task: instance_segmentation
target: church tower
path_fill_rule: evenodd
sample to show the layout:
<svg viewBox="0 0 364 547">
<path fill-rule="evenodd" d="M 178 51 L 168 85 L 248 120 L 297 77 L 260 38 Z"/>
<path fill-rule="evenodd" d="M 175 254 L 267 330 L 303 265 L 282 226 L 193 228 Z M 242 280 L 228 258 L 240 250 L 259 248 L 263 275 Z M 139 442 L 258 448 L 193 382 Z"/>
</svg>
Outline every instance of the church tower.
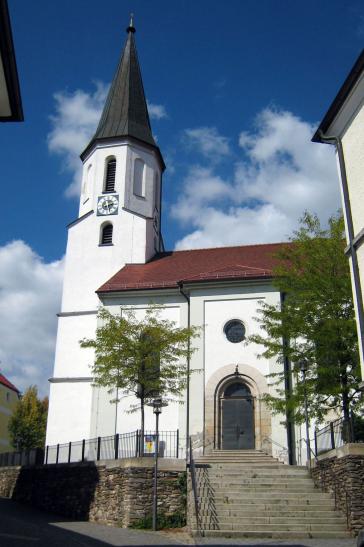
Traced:
<svg viewBox="0 0 364 547">
<path fill-rule="evenodd" d="M 127 263 L 145 263 L 163 248 L 160 224 L 162 174 L 165 168 L 163 159 L 152 133 L 135 42 L 135 30 L 132 19 L 127 29 L 127 40 L 106 100 L 99 124 L 93 137 L 81 156 L 83 167 L 79 212 L 78 218 L 68 226 L 68 238 L 65 262 L 65 271 L 61 311 L 59 317 L 54 373 L 51 379 L 50 405 L 47 432 L 47 444 L 61 443 L 74 439 L 87 438 L 90 432 L 91 392 L 90 364 L 94 361 L 91 352 L 80 348 L 79 340 L 84 337 L 95 337 L 96 317 L 99 301 L 95 291 Z M 72 425 L 74 415 L 78 416 L 76 428 Z"/>
</svg>

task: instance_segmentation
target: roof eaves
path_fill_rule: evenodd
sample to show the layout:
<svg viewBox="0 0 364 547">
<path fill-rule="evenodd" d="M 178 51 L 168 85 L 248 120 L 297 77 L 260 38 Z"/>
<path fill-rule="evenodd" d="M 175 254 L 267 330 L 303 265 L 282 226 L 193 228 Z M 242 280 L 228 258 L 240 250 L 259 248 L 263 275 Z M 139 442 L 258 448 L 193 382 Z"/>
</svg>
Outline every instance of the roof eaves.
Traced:
<svg viewBox="0 0 364 547">
<path fill-rule="evenodd" d="M 321 143 L 322 142 L 321 134 L 325 134 L 339 112 L 353 88 L 364 69 L 364 49 L 363 49 L 340 89 L 321 122 L 311 140 L 312 142 Z"/>
<path fill-rule="evenodd" d="M 17 393 L 20 393 L 20 391 L 6 378 L 2 375 L 0 375 L 0 384 Z"/>
<path fill-rule="evenodd" d="M 1 122 L 23 121 L 24 119 L 18 74 L 14 48 L 11 26 L 10 18 L 7 4 L 7 0 L 0 0 L 0 52 L 6 83 L 8 90 L 11 115 L 0 117 Z"/>
</svg>

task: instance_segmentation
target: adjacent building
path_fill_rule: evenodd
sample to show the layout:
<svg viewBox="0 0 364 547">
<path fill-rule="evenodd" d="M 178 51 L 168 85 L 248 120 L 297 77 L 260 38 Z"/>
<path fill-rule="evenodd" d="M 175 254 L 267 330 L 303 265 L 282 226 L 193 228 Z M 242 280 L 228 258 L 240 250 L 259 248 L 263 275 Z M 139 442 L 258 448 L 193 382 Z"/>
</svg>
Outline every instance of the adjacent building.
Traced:
<svg viewBox="0 0 364 547">
<path fill-rule="evenodd" d="M 364 291 L 364 158 L 363 150 L 364 146 L 364 49 L 358 58 L 324 117 L 313 137 L 313 142 L 332 144 L 336 147 L 336 152 L 341 185 L 342 202 L 346 226 L 347 245 L 346 252 L 350 262 L 354 300 L 356 313 L 362 376 L 364 380 L 364 313 L 363 309 Z"/>
<path fill-rule="evenodd" d="M 14 45 L 12 36 L 11 23 L 8 9 L 7 0 L 0 0 L 0 122 L 24 121 L 23 114 L 21 96 L 15 56 Z"/>
<path fill-rule="evenodd" d="M 20 395 L 19 391 L 5 376 L 0 373 L 0 452 L 6 452 L 10 451 L 15 447 L 12 447 L 8 431 L 8 426 L 9 420 L 14 411 Z"/>
</svg>

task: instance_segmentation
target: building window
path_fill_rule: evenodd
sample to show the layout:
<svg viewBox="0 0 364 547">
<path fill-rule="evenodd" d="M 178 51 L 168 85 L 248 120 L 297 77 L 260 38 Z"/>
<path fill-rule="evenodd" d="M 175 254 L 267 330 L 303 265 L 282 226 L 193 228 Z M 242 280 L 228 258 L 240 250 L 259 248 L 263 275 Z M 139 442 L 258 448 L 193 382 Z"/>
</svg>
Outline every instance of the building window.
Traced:
<svg viewBox="0 0 364 547">
<path fill-rule="evenodd" d="M 156 171 L 154 178 L 154 204 L 156 209 L 159 210 L 159 193 L 160 195 L 159 186 L 159 177 L 157 172 Z"/>
<path fill-rule="evenodd" d="M 104 188 L 104 192 L 109 193 L 114 192 L 115 190 L 115 185 L 116 163 L 116 158 L 112 158 L 107 161 L 106 167 L 106 171 Z"/>
<path fill-rule="evenodd" d="M 226 337 L 229 342 L 233 343 L 237 343 L 242 342 L 245 338 L 246 329 L 242 321 L 234 319 L 227 322 L 224 327 L 224 332 Z"/>
<path fill-rule="evenodd" d="M 134 163 L 134 176 L 133 191 L 134 195 L 141 197 L 145 197 L 145 166 L 144 162 L 140 159 L 136 159 Z"/>
<path fill-rule="evenodd" d="M 103 225 L 101 229 L 101 239 L 100 244 L 103 245 L 112 245 L 113 225 L 109 223 L 104 225 Z"/>
<path fill-rule="evenodd" d="M 9 402 L 10 400 L 10 394 L 8 391 L 6 394 L 6 401 Z"/>
<path fill-rule="evenodd" d="M 90 164 L 87 169 L 84 179 L 82 191 L 83 196 L 86 197 L 89 191 L 90 187 L 91 180 L 92 176 L 92 164 Z"/>
</svg>

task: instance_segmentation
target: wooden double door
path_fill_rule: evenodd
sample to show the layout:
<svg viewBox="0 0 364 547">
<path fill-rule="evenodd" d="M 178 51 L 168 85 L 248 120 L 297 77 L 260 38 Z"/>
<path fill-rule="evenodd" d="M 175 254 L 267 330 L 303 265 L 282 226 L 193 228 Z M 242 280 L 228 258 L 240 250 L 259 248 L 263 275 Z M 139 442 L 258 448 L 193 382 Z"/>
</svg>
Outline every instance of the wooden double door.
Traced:
<svg viewBox="0 0 364 547">
<path fill-rule="evenodd" d="M 224 450 L 234 450 L 255 449 L 254 406 L 254 400 L 248 387 L 244 384 L 240 382 L 235 382 L 229 384 L 224 391 L 220 401 L 220 448 Z"/>
</svg>

